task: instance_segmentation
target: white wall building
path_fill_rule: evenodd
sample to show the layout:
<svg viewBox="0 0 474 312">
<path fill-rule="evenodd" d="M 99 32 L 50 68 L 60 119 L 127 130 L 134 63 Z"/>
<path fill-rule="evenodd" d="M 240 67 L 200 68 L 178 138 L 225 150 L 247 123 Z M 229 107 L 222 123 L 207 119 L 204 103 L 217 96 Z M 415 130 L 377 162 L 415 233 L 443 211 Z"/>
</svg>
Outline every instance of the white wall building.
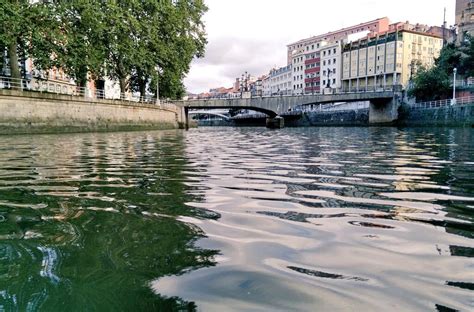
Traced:
<svg viewBox="0 0 474 312">
<path fill-rule="evenodd" d="M 320 51 L 321 63 L 321 94 L 325 88 L 329 87 L 333 89 L 338 89 L 341 87 L 342 67 L 342 42 L 335 42 L 333 43 L 329 43 L 323 46 Z"/>
<path fill-rule="evenodd" d="M 293 51 L 292 56 L 292 78 L 293 94 L 303 94 L 305 87 L 305 46 L 303 46 Z"/>
<path fill-rule="evenodd" d="M 263 96 L 270 96 L 271 94 L 271 82 L 270 75 L 266 75 L 262 80 L 262 84 Z"/>
<path fill-rule="evenodd" d="M 270 87 L 271 95 L 282 95 L 291 94 L 293 89 L 292 76 L 292 65 L 290 65 L 276 69 L 272 69 L 270 72 Z"/>
</svg>

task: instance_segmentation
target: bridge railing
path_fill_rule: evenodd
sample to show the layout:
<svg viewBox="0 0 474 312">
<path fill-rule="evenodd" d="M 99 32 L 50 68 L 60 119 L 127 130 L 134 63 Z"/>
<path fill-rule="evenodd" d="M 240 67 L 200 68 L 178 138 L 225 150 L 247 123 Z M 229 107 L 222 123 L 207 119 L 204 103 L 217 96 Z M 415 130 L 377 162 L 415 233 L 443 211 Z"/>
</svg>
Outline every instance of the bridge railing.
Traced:
<svg viewBox="0 0 474 312">
<path fill-rule="evenodd" d="M 251 95 L 250 98 L 270 98 L 291 97 L 295 97 L 317 95 L 322 95 L 326 94 L 331 95 L 339 94 L 362 93 L 386 92 L 401 91 L 402 89 L 401 85 L 386 85 L 382 86 L 359 87 L 343 88 L 334 88 L 321 93 L 322 92 L 310 92 L 306 93 L 298 92 L 281 92 L 277 94 Z M 221 95 L 199 98 L 192 98 L 185 101 L 189 101 L 216 100 L 225 100 L 240 99 L 244 98 L 240 95 L 232 94 L 221 94 Z"/>
<path fill-rule="evenodd" d="M 438 108 L 436 107 L 458 106 L 463 105 L 474 104 L 474 96 L 467 96 L 469 97 L 464 97 L 456 98 L 454 102 L 453 99 L 449 99 L 436 101 L 429 101 L 409 104 L 410 108 L 417 109 Z"/>
<path fill-rule="evenodd" d="M 0 76 L 0 89 L 8 89 L 33 92 L 66 95 L 90 99 L 103 99 L 117 101 L 124 101 L 130 104 L 139 104 L 158 105 L 163 109 L 176 111 L 177 107 L 169 101 L 160 99 L 158 103 L 156 97 L 145 96 L 145 97 L 138 96 L 131 93 L 117 93 L 109 94 L 101 89 L 95 89 L 83 87 L 79 87 L 73 84 L 51 80 L 37 79 L 17 79 L 9 77 L 4 77 Z"/>
</svg>

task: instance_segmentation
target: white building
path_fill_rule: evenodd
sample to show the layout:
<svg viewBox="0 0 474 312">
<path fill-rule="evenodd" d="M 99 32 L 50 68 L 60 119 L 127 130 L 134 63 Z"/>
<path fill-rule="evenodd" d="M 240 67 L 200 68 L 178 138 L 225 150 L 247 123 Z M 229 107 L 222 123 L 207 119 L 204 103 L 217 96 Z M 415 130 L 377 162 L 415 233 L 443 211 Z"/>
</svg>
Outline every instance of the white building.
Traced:
<svg viewBox="0 0 474 312">
<path fill-rule="evenodd" d="M 269 74 L 270 80 L 270 89 L 271 95 L 282 95 L 291 94 L 293 89 L 292 78 L 292 65 L 290 65 L 276 69 L 272 69 Z"/>
<path fill-rule="evenodd" d="M 293 94 L 303 94 L 305 87 L 305 48 L 306 47 L 302 46 L 292 52 L 292 78 Z"/>
<path fill-rule="evenodd" d="M 339 42 L 330 43 L 326 44 L 321 48 L 320 52 L 321 62 L 320 60 L 321 68 L 321 94 L 325 88 L 329 87 L 333 89 L 337 89 L 341 88 L 342 66 L 342 44 L 339 40 Z"/>
<path fill-rule="evenodd" d="M 265 76 L 262 80 L 262 84 L 263 96 L 270 96 L 271 94 L 271 82 L 270 75 L 265 75 Z"/>
</svg>

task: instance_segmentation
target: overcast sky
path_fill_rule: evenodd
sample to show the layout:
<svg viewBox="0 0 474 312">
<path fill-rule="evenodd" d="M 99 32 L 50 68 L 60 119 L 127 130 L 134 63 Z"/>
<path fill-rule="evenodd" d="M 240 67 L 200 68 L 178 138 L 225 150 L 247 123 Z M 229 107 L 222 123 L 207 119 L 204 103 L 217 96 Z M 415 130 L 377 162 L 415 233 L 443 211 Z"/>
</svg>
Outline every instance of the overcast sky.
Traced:
<svg viewBox="0 0 474 312">
<path fill-rule="evenodd" d="M 205 57 L 194 61 L 190 72 L 185 80 L 185 84 L 189 92 L 198 93 L 207 91 L 211 88 L 224 86 L 229 88 L 236 78 L 246 71 L 256 76 L 267 73 L 270 68 L 286 65 L 286 45 L 298 40 L 386 16 L 392 22 L 407 21 L 431 25 L 441 25 L 443 20 L 443 11 L 446 6 L 447 25 L 454 25 L 455 0 L 331 0 L 327 1 L 313 0 L 205 0 L 209 10 L 204 17 L 208 36 L 208 43 Z"/>
</svg>

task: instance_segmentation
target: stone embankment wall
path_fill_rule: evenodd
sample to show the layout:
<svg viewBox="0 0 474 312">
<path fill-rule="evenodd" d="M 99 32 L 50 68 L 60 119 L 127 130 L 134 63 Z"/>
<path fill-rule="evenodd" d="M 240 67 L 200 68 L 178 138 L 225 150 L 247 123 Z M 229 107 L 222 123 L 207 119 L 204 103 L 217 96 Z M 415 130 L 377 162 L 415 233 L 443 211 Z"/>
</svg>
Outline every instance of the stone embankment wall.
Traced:
<svg viewBox="0 0 474 312">
<path fill-rule="evenodd" d="M 411 108 L 407 106 L 401 106 L 399 118 L 397 123 L 401 125 L 412 126 L 467 126 L 469 127 L 474 126 L 474 103 L 469 105 L 461 105 L 431 108 Z"/>
<path fill-rule="evenodd" d="M 177 109 L 161 109 L 154 105 L 136 103 L 123 101 L 85 98 L 47 93 L 27 92 L 12 90 L 0 90 L 0 134 L 21 133 L 50 133 L 104 131 L 138 130 L 153 129 L 176 129 L 181 121 L 181 112 Z"/>
</svg>

